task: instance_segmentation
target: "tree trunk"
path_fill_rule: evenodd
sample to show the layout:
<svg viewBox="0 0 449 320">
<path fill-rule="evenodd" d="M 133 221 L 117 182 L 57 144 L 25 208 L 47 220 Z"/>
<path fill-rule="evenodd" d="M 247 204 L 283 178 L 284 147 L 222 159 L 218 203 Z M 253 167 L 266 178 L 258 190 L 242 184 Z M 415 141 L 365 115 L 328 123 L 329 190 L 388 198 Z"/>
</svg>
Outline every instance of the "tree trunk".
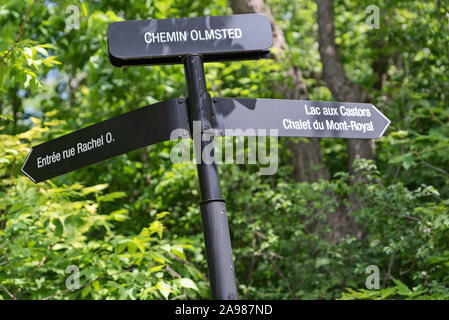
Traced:
<svg viewBox="0 0 449 320">
<path fill-rule="evenodd" d="M 13 87 L 9 88 L 8 93 L 8 99 L 9 97 L 11 103 L 13 120 L 12 125 L 12 134 L 17 134 L 17 129 L 19 117 L 19 113 L 23 110 L 22 103 L 22 99 L 19 98 L 18 94 L 19 90 L 19 86 L 17 84 Z"/>
<path fill-rule="evenodd" d="M 334 12 L 334 0 L 317 0 L 318 8 L 317 16 L 318 24 L 318 29 L 319 49 L 323 67 L 323 76 L 328 87 L 336 100 L 344 102 L 368 102 L 370 98 L 368 92 L 364 90 L 361 86 L 350 81 L 346 75 L 341 61 L 338 55 L 338 50 L 335 41 Z M 359 239 L 363 236 L 363 227 L 357 224 L 350 215 L 351 212 L 361 208 L 361 202 L 357 195 L 351 193 L 348 197 L 350 204 L 349 209 L 345 206 L 341 205 L 339 209 L 330 216 L 330 223 L 333 230 L 331 242 L 339 242 L 345 235 L 350 234 Z M 351 139 L 347 139 L 348 161 L 348 167 L 349 171 L 355 178 L 352 182 L 361 182 L 362 177 L 354 169 L 354 160 L 362 158 L 367 159 L 374 159 L 375 155 L 374 144 L 374 140 Z"/>
<path fill-rule="evenodd" d="M 323 66 L 323 75 L 326 83 L 334 98 L 339 101 L 350 102 L 368 102 L 369 98 L 369 94 L 362 88 L 348 79 L 345 73 L 341 62 L 338 55 L 338 50 L 335 41 L 334 14 L 333 0 L 317 0 L 318 6 L 318 13 L 317 17 L 318 21 L 319 50 Z M 372 140 L 352 139 L 348 139 L 347 145 L 349 158 L 348 165 L 349 172 L 355 174 L 353 166 L 354 160 L 359 158 L 374 159 L 375 154 L 374 149 L 374 144 Z"/>
<path fill-rule="evenodd" d="M 290 150 L 292 154 L 292 165 L 294 169 L 294 177 L 296 181 L 306 181 L 311 182 L 316 181 L 321 178 L 326 179 L 330 178 L 329 172 L 324 163 L 321 152 L 320 140 L 316 138 L 305 139 L 288 139 L 285 144 Z M 288 47 L 283 32 L 276 22 L 269 8 L 263 0 L 229 0 L 229 3 L 235 14 L 252 13 L 260 13 L 266 15 L 270 21 L 273 33 L 273 48 L 279 49 L 276 54 L 271 54 L 271 57 L 277 61 L 281 61 L 288 51 Z M 289 68 L 286 72 L 286 76 L 293 78 L 293 88 L 284 83 L 279 84 L 278 89 L 285 98 L 292 99 L 309 100 L 308 90 L 303 80 L 301 70 L 295 66 Z"/>
</svg>

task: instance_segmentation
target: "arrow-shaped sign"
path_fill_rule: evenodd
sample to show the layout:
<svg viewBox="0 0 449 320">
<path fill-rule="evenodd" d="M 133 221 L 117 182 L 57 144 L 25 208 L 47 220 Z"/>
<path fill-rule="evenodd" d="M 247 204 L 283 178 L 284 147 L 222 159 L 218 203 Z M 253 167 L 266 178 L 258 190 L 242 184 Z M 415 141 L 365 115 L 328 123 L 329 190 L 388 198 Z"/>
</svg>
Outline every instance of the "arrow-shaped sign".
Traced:
<svg viewBox="0 0 449 320">
<path fill-rule="evenodd" d="M 37 183 L 97 162 L 152 144 L 168 140 L 173 130 L 180 128 L 190 131 L 186 105 L 184 99 L 173 99 L 137 109 L 71 133 L 50 141 L 43 143 L 32 148 L 22 168 L 22 172 L 28 176 L 33 182 Z"/>
<path fill-rule="evenodd" d="M 373 104 L 338 102 L 332 102 L 297 100 L 266 99 L 213 98 L 214 127 L 221 135 L 236 136 L 274 135 L 296 137 L 326 137 L 376 139 L 382 137 L 390 122 Z M 32 148 L 22 168 L 22 172 L 35 182 L 40 182 L 74 170 L 148 145 L 169 140 L 174 129 L 183 129 L 190 133 L 187 105 L 183 99 L 173 99 L 138 109 L 71 133 L 39 145 Z"/>
<path fill-rule="evenodd" d="M 377 139 L 382 137 L 390 122 L 374 105 L 362 103 L 336 102 L 312 101 L 300 100 L 266 99 L 213 98 L 213 107 L 215 127 L 222 135 L 235 136 L 273 135 L 269 129 L 277 129 L 277 136 L 298 137 L 324 137 L 370 139 Z"/>
</svg>

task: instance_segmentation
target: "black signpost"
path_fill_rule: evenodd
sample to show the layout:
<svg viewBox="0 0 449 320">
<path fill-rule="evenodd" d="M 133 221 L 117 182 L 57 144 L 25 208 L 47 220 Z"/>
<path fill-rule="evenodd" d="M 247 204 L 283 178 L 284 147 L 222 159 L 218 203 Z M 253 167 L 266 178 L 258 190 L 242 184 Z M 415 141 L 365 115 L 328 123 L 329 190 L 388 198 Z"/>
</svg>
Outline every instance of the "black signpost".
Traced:
<svg viewBox="0 0 449 320">
<path fill-rule="evenodd" d="M 213 298 L 222 300 L 237 299 L 237 294 L 234 269 L 228 223 L 227 219 L 225 202 L 222 197 L 217 165 L 214 160 L 209 165 L 202 161 L 197 166 L 202 201 L 200 206 L 203 224 L 203 228 L 211 288 Z M 211 98 L 207 91 L 202 58 L 196 55 L 186 56 L 184 63 L 185 74 L 188 88 L 188 102 L 191 120 L 194 121 L 201 121 L 201 133 L 213 127 L 212 110 Z M 200 150 L 195 152 L 197 157 L 201 157 L 203 150 L 214 140 L 205 141 L 198 139 L 200 146 L 196 145 L 195 148 Z"/>
<path fill-rule="evenodd" d="M 272 44 L 272 32 L 268 18 L 259 14 L 117 22 L 110 25 L 108 31 L 108 41 L 109 57 L 112 64 L 119 67 L 159 64 L 184 64 L 188 95 L 188 99 L 173 99 L 138 109 L 85 128 L 33 147 L 21 169 L 31 180 L 37 183 L 85 166 L 152 144 L 171 139 L 171 133 L 176 129 L 184 129 L 193 136 L 193 121 L 200 121 L 200 135 L 213 128 L 218 135 L 237 136 L 272 135 L 292 137 L 329 137 L 371 139 L 381 138 L 390 122 L 377 108 L 370 104 L 358 103 L 270 99 L 212 98 L 207 91 L 203 63 L 213 61 L 256 59 L 266 57 Z M 216 161 L 206 163 L 200 160 L 197 165 L 202 200 L 200 204 L 212 297 L 216 299 L 238 299 L 225 201 L 222 197 Z M 195 142 L 195 156 L 201 158 L 205 149 L 213 150 L 213 137 L 206 139 L 193 137 Z"/>
</svg>

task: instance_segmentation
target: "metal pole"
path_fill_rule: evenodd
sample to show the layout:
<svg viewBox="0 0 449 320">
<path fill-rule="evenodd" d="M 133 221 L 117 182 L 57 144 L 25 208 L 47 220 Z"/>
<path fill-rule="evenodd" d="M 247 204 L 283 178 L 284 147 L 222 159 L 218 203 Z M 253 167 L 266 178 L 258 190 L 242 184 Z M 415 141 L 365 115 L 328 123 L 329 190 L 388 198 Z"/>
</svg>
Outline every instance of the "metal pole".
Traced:
<svg viewBox="0 0 449 320">
<path fill-rule="evenodd" d="M 203 225 L 203 229 L 209 273 L 212 298 L 216 300 L 227 300 L 238 299 L 236 285 L 228 223 L 226 212 L 226 205 L 222 197 L 217 166 L 215 160 L 212 146 L 212 164 L 204 163 L 202 158 L 203 152 L 210 143 L 214 144 L 212 136 L 207 142 L 200 138 L 199 142 L 194 136 L 195 154 L 197 161 L 197 169 L 202 200 L 200 204 Z M 201 133 L 212 127 L 212 104 L 210 96 L 207 91 L 202 57 L 195 55 L 184 57 L 183 61 L 188 91 L 188 101 L 190 120 L 193 129 L 193 121 L 201 121 Z"/>
</svg>

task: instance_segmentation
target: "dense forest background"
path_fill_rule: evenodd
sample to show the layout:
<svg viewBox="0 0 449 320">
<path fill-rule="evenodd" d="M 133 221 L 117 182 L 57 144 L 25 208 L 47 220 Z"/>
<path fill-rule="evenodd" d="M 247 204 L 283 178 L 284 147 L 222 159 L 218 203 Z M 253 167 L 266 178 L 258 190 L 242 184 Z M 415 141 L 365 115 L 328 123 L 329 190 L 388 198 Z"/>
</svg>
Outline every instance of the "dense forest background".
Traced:
<svg viewBox="0 0 449 320">
<path fill-rule="evenodd" d="M 19 171 L 31 146 L 154 102 L 186 96 L 183 65 L 124 68 L 113 68 L 108 59 L 106 30 L 110 22 L 137 19 L 155 19 L 255 12 L 264 13 L 271 19 L 275 42 L 269 60 L 215 63 L 205 65 L 210 94 L 223 97 L 276 98 L 372 102 L 392 121 L 385 137 L 377 141 L 332 139 L 280 139 L 279 171 L 271 176 L 258 176 L 259 165 L 238 164 L 220 165 L 221 184 L 227 204 L 239 296 L 250 299 L 449 299 L 449 1 L 345 0 L 250 0 L 78 1 L 0 0 L 0 299 L 197 299 L 210 297 L 199 207 L 200 199 L 195 164 L 172 164 L 168 155 L 175 142 L 167 142 L 134 151 L 39 184 L 33 183 Z M 377 266 L 380 275 L 379 288 L 366 287 Z M 379 25 L 376 20 L 374 5 L 379 9 Z"/>
</svg>

